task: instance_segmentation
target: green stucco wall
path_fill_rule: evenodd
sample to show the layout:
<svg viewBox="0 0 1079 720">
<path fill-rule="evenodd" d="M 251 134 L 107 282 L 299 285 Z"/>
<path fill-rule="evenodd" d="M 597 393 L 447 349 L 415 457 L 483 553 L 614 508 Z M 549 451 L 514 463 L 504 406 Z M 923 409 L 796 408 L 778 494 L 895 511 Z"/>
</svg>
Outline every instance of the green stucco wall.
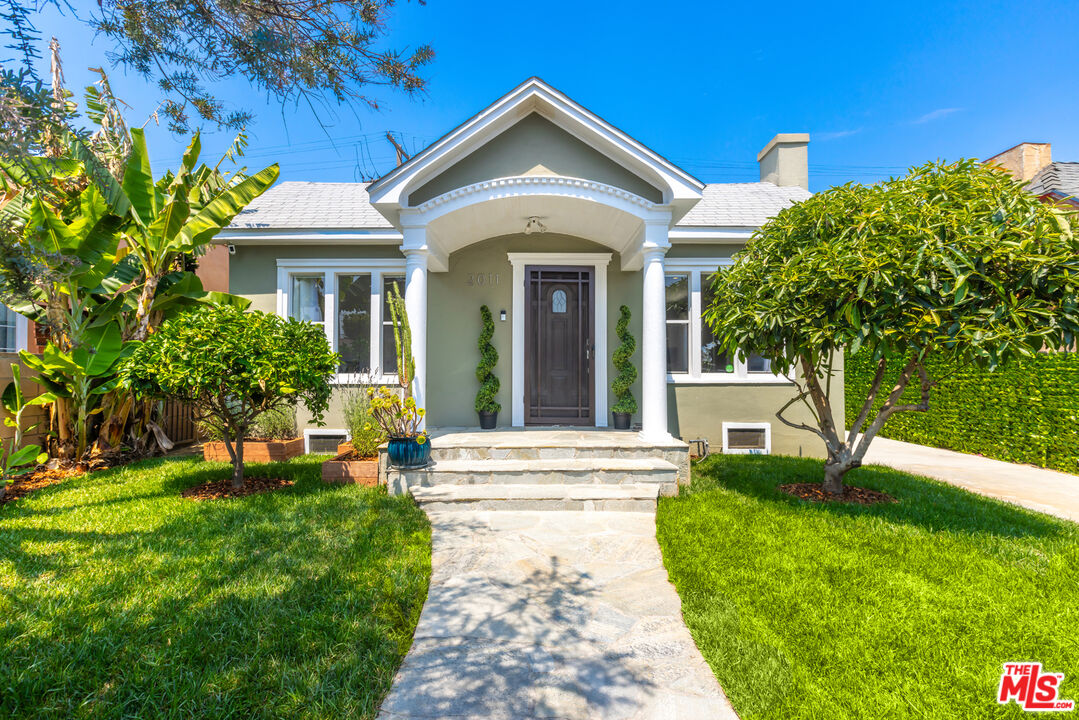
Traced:
<svg viewBox="0 0 1079 720">
<path fill-rule="evenodd" d="M 478 384 L 473 371 L 478 360 L 477 340 L 480 329 L 479 306 L 488 304 L 496 320 L 493 342 L 501 357 L 495 371 L 501 381 L 499 425 L 508 426 L 511 419 L 512 270 L 507 252 L 608 253 L 611 249 L 579 238 L 550 234 L 528 236 L 521 234 L 490 239 L 451 254 L 449 272 L 428 274 L 428 418 L 432 426 L 475 426 L 478 422 L 472 405 Z M 815 435 L 783 426 L 774 414 L 793 394 L 793 385 L 714 385 L 668 384 L 670 432 L 685 439 L 707 438 L 714 452 L 722 447 L 722 421 L 771 423 L 773 454 L 822 456 L 824 447 Z M 402 258 L 397 246 L 295 245 L 240 246 L 230 262 L 230 291 L 252 299 L 252 308 L 268 312 L 276 311 L 277 258 Z M 610 357 L 618 343 L 614 333 L 619 305 L 627 304 L 634 313 L 630 328 L 641 347 L 641 273 L 620 271 L 620 256 L 614 252 L 608 268 L 608 382 L 616 375 Z M 736 252 L 738 245 L 675 245 L 668 258 L 725 257 Z M 333 395 L 324 428 L 344 428 L 342 407 L 345 391 L 341 388 Z M 838 375 L 833 381 L 833 406 L 841 423 L 844 404 L 842 358 L 837 358 Z M 800 407 L 787 411 L 792 421 L 810 421 L 806 410 Z M 301 409 L 298 419 L 301 428 L 314 425 Z M 498 320 L 500 310 L 507 310 L 507 321 Z M 640 402 L 640 380 L 633 389 Z M 608 408 L 615 402 L 608 386 Z M 640 369 L 640 349 L 633 359 Z"/>
<path fill-rule="evenodd" d="M 540 115 L 534 113 L 527 116 L 498 136 L 430 180 L 410 194 L 409 204 L 414 206 L 451 190 L 489 179 L 533 174 L 554 175 L 588 179 L 624 189 L 654 202 L 663 202 L 662 192 L 631 171 L 577 139 Z"/>
</svg>

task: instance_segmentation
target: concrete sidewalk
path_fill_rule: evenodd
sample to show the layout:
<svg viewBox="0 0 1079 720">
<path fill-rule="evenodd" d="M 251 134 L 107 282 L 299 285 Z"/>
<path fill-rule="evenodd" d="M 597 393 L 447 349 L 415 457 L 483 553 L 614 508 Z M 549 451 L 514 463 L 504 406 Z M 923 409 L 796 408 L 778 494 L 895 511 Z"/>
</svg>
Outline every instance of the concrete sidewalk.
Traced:
<svg viewBox="0 0 1079 720">
<path fill-rule="evenodd" d="M 1079 476 L 1027 465 L 1009 463 L 978 456 L 877 437 L 874 439 L 863 461 L 864 465 L 877 464 L 916 474 L 927 476 L 985 495 L 1079 523 Z"/>
</svg>

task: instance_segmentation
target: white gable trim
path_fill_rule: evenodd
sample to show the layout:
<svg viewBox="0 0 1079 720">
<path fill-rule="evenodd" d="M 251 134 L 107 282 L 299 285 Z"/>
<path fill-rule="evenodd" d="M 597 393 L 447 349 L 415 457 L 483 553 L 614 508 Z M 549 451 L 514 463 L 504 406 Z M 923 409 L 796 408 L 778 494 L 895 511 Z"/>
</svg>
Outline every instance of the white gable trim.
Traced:
<svg viewBox="0 0 1079 720">
<path fill-rule="evenodd" d="M 471 119 L 368 187 L 370 201 L 391 223 L 398 224 L 397 212 L 407 206 L 406 199 L 411 191 L 480 147 L 530 113 L 538 112 L 566 131 L 661 189 L 666 203 L 674 205 L 676 218 L 681 216 L 700 200 L 704 184 L 537 78 L 532 78 Z"/>
</svg>

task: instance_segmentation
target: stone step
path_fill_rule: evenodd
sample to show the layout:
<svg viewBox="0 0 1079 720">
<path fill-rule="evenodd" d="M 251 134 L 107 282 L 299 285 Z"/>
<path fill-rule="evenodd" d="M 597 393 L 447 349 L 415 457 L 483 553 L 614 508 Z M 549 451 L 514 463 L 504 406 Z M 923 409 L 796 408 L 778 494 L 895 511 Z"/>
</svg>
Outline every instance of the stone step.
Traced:
<svg viewBox="0 0 1079 720">
<path fill-rule="evenodd" d="M 402 492 L 409 487 L 424 487 L 440 485 L 469 485 L 514 484 L 551 485 L 555 484 L 588 485 L 654 484 L 662 486 L 663 494 L 677 494 L 678 467 L 666 460 L 651 458 L 580 458 L 537 460 L 439 460 L 424 468 L 414 469 L 390 469 L 388 475 L 391 492 Z"/>
<path fill-rule="evenodd" d="M 539 485 L 531 484 L 437 485 L 426 487 L 411 487 L 409 490 L 418 504 L 427 511 L 487 510 L 600 511 L 655 512 L 660 487 L 656 483 L 615 485 Z"/>
</svg>

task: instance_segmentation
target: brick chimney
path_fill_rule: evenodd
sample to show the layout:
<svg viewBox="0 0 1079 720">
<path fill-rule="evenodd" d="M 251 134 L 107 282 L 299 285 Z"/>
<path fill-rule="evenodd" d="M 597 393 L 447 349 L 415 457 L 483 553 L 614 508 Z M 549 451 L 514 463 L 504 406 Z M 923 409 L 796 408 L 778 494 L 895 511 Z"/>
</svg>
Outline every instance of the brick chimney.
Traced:
<svg viewBox="0 0 1079 720">
<path fill-rule="evenodd" d="M 994 164 L 1008 171 L 1019 181 L 1024 182 L 1031 180 L 1037 172 L 1051 163 L 1051 143 L 1023 142 L 984 161 L 984 164 Z"/>
<path fill-rule="evenodd" d="M 810 138 L 809 133 L 782 133 L 774 136 L 758 155 L 757 160 L 760 167 L 760 180 L 780 186 L 800 186 L 808 190 L 808 146 Z"/>
</svg>

